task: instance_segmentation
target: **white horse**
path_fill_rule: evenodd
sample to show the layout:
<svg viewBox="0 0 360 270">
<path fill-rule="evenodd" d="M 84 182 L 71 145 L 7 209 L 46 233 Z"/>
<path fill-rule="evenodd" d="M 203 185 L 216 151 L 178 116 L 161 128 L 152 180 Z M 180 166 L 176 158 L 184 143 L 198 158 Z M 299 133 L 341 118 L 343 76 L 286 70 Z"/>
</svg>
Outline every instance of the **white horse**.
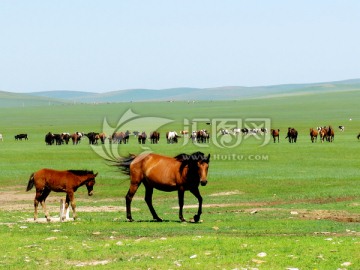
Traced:
<svg viewBox="0 0 360 270">
<path fill-rule="evenodd" d="M 0 140 L 3 141 L 3 136 L 4 135 L 0 134 Z"/>
<path fill-rule="evenodd" d="M 233 128 L 233 134 L 236 134 L 234 135 L 239 134 L 241 133 L 241 129 L 239 128 Z"/>
<path fill-rule="evenodd" d="M 166 134 L 167 136 L 167 142 L 170 143 L 177 143 L 177 138 L 179 137 L 177 133 L 174 131 L 170 131 Z"/>
</svg>

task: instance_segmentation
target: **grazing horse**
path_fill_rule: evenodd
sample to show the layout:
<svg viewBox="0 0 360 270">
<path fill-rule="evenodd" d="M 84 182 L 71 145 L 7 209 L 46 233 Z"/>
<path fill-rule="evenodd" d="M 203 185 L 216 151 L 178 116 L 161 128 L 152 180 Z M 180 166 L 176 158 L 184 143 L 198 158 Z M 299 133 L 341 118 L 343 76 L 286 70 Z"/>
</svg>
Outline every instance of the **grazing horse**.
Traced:
<svg viewBox="0 0 360 270">
<path fill-rule="evenodd" d="M 125 135 L 124 132 L 114 132 L 111 137 L 111 143 L 117 143 L 121 144 Z"/>
<path fill-rule="evenodd" d="M 357 136 L 358 141 L 360 138 L 360 132 Z"/>
<path fill-rule="evenodd" d="M 40 202 L 45 213 L 46 220 L 50 222 L 50 217 L 46 207 L 45 201 L 47 197 L 51 191 L 60 192 L 66 192 L 66 198 L 65 209 L 64 213 L 66 213 L 70 202 L 73 212 L 73 218 L 76 219 L 77 217 L 75 209 L 76 205 L 74 197 L 74 192 L 81 186 L 86 185 L 88 191 L 88 195 L 91 196 L 93 195 L 93 187 L 95 184 L 95 177 L 98 175 L 93 173 L 93 171 L 81 170 L 72 170 L 60 171 L 49 169 L 42 169 L 38 171 L 31 174 L 26 191 L 28 191 L 32 189 L 35 184 L 36 193 L 34 201 L 34 220 L 36 220 L 38 215 L 38 211 L 37 210 L 39 202 Z M 65 218 L 65 214 L 61 217 L 63 221 Z"/>
<path fill-rule="evenodd" d="M 321 127 L 319 132 L 321 143 L 324 142 L 325 138 L 326 140 L 328 130 L 327 129 L 326 127 Z"/>
<path fill-rule="evenodd" d="M 140 184 L 143 183 L 145 187 L 145 200 L 152 215 L 155 220 L 161 222 L 162 220 L 155 211 L 152 204 L 152 196 L 154 187 L 159 190 L 169 192 L 178 190 L 179 213 L 179 217 L 182 222 L 186 221 L 183 216 L 184 192 L 188 189 L 198 200 L 199 205 L 197 214 L 193 217 L 195 222 L 199 222 L 202 211 L 202 198 L 199 191 L 199 183 L 204 187 L 207 183 L 207 176 L 210 158 L 210 154 L 206 157 L 202 152 L 197 152 L 190 155 L 186 154 L 181 154 L 174 157 L 163 156 L 153 153 L 148 154 L 132 155 L 126 158 L 122 158 L 115 162 L 115 165 L 119 166 L 123 172 L 130 176 L 130 187 L 126 196 L 127 221 L 133 221 L 131 213 L 131 202 Z"/>
<path fill-rule="evenodd" d="M 156 131 L 154 131 L 150 133 L 150 140 L 152 144 L 157 144 L 159 142 L 160 138 L 160 133 Z"/>
<path fill-rule="evenodd" d="M 99 134 L 99 133 L 94 132 L 90 132 L 86 134 L 83 135 L 87 137 L 88 137 L 89 141 L 89 144 L 93 145 L 98 144 L 98 140 L 100 139 Z"/>
<path fill-rule="evenodd" d="M 107 138 L 106 133 L 102 132 L 99 134 L 99 138 L 101 142 L 101 144 L 104 144 L 106 139 Z"/>
<path fill-rule="evenodd" d="M 298 131 L 294 128 L 289 127 L 288 129 L 287 136 L 286 135 L 285 139 L 288 138 L 289 142 L 292 143 L 294 143 L 292 142 L 296 143 L 298 134 Z"/>
<path fill-rule="evenodd" d="M 210 136 L 210 135 L 207 131 L 203 129 L 204 130 L 201 130 L 197 131 L 197 142 L 200 143 L 204 143 L 209 142 Z"/>
<path fill-rule="evenodd" d="M 45 136 L 45 141 L 46 145 L 52 145 L 54 142 L 54 135 L 50 132 L 48 132 Z"/>
<path fill-rule="evenodd" d="M 318 135 L 318 131 L 316 129 L 310 128 L 310 136 L 312 143 L 316 142 L 317 140 Z"/>
<path fill-rule="evenodd" d="M 130 132 L 128 131 L 124 132 L 126 133 L 122 132 L 114 132 L 111 137 L 111 143 L 116 143 L 120 144 L 122 143 L 127 144 L 129 140 L 129 136 Z"/>
<path fill-rule="evenodd" d="M 28 140 L 28 135 L 26 134 L 19 134 L 15 135 L 15 140 L 22 140 L 23 139 Z"/>
<path fill-rule="evenodd" d="M 70 139 L 70 134 L 66 132 L 64 132 L 61 134 L 63 141 L 67 144 L 68 144 Z"/>
<path fill-rule="evenodd" d="M 279 135 L 280 129 L 274 130 L 276 129 L 271 129 L 271 134 L 273 138 L 275 144 L 276 140 L 277 137 L 277 139 L 279 144 Z"/>
<path fill-rule="evenodd" d="M 81 133 L 77 132 L 76 132 L 71 135 L 70 136 L 71 139 L 73 143 L 73 145 L 77 145 L 79 142 L 80 144 L 80 142 L 82 135 Z"/>
<path fill-rule="evenodd" d="M 61 135 L 62 134 L 53 134 L 53 135 L 56 145 L 62 145 L 63 143 L 63 139 Z"/>
<path fill-rule="evenodd" d="M 138 143 L 140 144 L 144 144 L 146 143 L 147 135 L 144 131 L 138 135 Z"/>
<path fill-rule="evenodd" d="M 182 137 L 180 136 L 174 131 L 170 131 L 166 133 L 167 143 L 178 143 L 178 138 Z"/>
<path fill-rule="evenodd" d="M 328 143 L 329 142 L 333 142 L 334 138 L 334 130 L 330 125 L 327 130 L 327 135 L 326 135 Z"/>
</svg>

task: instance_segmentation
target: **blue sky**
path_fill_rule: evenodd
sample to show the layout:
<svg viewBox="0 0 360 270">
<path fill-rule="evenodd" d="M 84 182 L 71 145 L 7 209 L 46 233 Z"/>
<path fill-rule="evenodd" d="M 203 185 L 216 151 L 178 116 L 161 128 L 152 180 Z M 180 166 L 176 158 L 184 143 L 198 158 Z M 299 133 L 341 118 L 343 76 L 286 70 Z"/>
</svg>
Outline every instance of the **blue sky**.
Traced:
<svg viewBox="0 0 360 270">
<path fill-rule="evenodd" d="M 102 92 L 136 88 L 160 89 L 178 87 L 254 86 L 294 83 L 307 83 L 360 78 L 360 0 L 304 0 L 300 1 L 278 0 L 265 1 L 255 0 L 211 0 L 115 1 L 69 0 L 53 1 L 2 0 L 0 4 L 0 90 L 12 92 L 24 92 L 58 90 L 70 90 Z"/>
</svg>

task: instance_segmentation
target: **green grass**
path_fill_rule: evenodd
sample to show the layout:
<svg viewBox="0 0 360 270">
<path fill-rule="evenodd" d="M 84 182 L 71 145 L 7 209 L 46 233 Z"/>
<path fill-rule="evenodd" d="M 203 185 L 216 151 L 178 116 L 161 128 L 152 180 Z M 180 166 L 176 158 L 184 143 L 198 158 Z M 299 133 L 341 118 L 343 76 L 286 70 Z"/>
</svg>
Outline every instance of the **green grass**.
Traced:
<svg viewBox="0 0 360 270">
<path fill-rule="evenodd" d="M 40 266 L 52 269 L 76 268 L 81 264 L 87 269 L 243 269 L 285 269 L 289 268 L 310 269 L 360 269 L 359 248 L 360 241 L 359 210 L 360 200 L 358 167 L 360 142 L 356 139 L 360 126 L 357 102 L 360 92 L 345 92 L 278 98 L 220 102 L 128 103 L 89 105 L 43 106 L 0 109 L 0 131 L 4 136 L 4 141 L 0 143 L 0 193 L 2 206 L 0 212 L 0 247 L 3 251 L 0 257 L 0 267 L 7 269 L 34 269 Z M 152 151 L 172 156 L 182 152 L 190 153 L 199 150 L 212 155 L 207 187 L 199 187 L 205 203 L 200 224 L 178 223 L 177 194 L 155 191 L 153 200 L 157 214 L 167 222 L 159 223 L 151 222 L 151 215 L 144 201 L 144 187 L 139 189 L 132 204 L 134 223 L 126 222 L 123 208 L 129 180 L 115 168 L 107 165 L 84 140 L 80 145 L 46 146 L 43 138 L 47 132 L 102 131 L 104 117 L 112 127 L 129 108 L 140 117 L 159 117 L 174 120 L 161 128 L 160 145 L 144 145 Z M 31 223 L 24 221 L 33 217 L 32 201 L 34 190 L 26 194 L 25 189 L 30 173 L 45 167 L 60 169 L 91 169 L 99 173 L 92 197 L 87 197 L 85 188 L 80 188 L 76 194 L 79 221 L 64 223 Z M 281 129 L 280 143 L 270 142 L 264 146 L 255 138 L 243 139 L 237 147 L 221 148 L 213 141 L 204 147 L 190 143 L 167 144 L 164 139 L 166 130 L 184 130 L 184 120 L 204 119 L 196 127 L 211 129 L 215 127 L 204 124 L 208 120 L 229 118 L 270 118 L 272 127 Z M 311 143 L 308 133 L 310 127 L 329 124 L 335 127 L 345 124 L 345 132 L 341 133 L 336 129 L 334 143 Z M 139 153 L 145 150 L 131 137 L 130 144 L 120 146 L 120 154 Z M 288 126 L 295 127 L 299 132 L 298 143 L 291 144 L 284 140 Z M 57 216 L 59 196 L 51 192 L 48 202 L 51 215 Z M 154 127 L 154 121 L 137 122 L 138 130 L 151 131 Z M 185 206 L 197 205 L 197 200 L 189 193 L 185 193 Z M 25 132 L 29 134 L 29 141 L 15 141 L 13 135 Z M 184 208 L 185 218 L 190 219 L 196 211 L 196 207 Z M 6 196 L 20 196 L 13 205 Z M 97 211 L 105 208 L 117 211 Z M 257 256 L 265 251 L 266 257 Z M 351 266 L 341 265 L 349 261 Z M 95 149 L 103 149 L 99 144 Z M 44 216 L 40 208 L 39 215 Z"/>
</svg>

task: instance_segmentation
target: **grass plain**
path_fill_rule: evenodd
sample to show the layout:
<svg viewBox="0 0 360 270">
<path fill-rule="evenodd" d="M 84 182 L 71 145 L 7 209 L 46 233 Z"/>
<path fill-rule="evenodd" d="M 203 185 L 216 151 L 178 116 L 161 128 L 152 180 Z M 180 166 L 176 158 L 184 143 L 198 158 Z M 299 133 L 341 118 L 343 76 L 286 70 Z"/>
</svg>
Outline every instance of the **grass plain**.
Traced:
<svg viewBox="0 0 360 270">
<path fill-rule="evenodd" d="M 356 137 L 360 130 L 360 113 L 358 109 L 359 91 L 304 95 L 293 95 L 276 98 L 205 102 L 147 102 L 45 106 L 36 106 L 0 109 L 0 131 L 5 139 L 0 144 L 0 226 L 1 242 L 0 267 L 6 269 L 34 269 L 40 267 L 51 269 L 76 269 L 80 267 L 88 269 L 320 269 L 360 269 L 360 238 L 359 143 Z M 122 145 L 117 150 L 121 155 L 151 151 L 172 156 L 182 152 L 191 153 L 199 150 L 211 154 L 208 186 L 199 188 L 204 200 L 202 222 L 197 224 L 178 222 L 177 193 L 154 192 L 154 206 L 164 223 L 151 222 L 151 216 L 144 201 L 144 187 L 140 188 L 132 204 L 134 223 L 125 222 L 124 197 L 128 188 L 128 179 L 115 168 L 107 165 L 97 153 L 107 151 L 102 145 L 90 147 L 86 138 L 78 145 L 47 146 L 43 140 L 46 133 L 103 131 L 104 118 L 110 127 L 121 126 L 148 132 L 158 128 L 162 136 L 158 145 L 139 145 L 134 137 L 128 145 Z M 24 192 L 30 173 L 45 167 L 60 169 L 89 169 L 99 172 L 94 197 L 87 197 L 85 188 L 80 188 L 75 195 L 79 220 L 65 223 L 35 223 L 26 221 L 33 217 L 33 203 L 34 191 Z M 207 126 L 205 122 L 222 123 L 236 119 L 243 124 L 267 119 L 273 128 L 280 129 L 280 143 L 268 142 L 262 146 L 267 137 L 228 137 L 215 135 L 220 125 Z M 181 140 L 177 144 L 166 144 L 164 137 L 167 130 L 191 129 L 194 125 L 199 128 L 211 129 L 212 141 L 204 146 Z M 335 126 L 335 142 L 310 143 L 309 128 L 325 125 Z M 190 219 L 196 211 L 197 202 L 190 193 L 185 193 L 185 218 Z M 58 214 L 60 194 L 51 193 L 47 201 L 53 217 Z M 288 126 L 295 127 L 299 132 L 298 143 L 290 144 L 285 139 Z M 14 134 L 29 133 L 29 141 L 14 141 Z M 129 108 L 136 114 L 123 118 Z M 339 125 L 345 125 L 344 133 L 337 130 Z M 171 120 L 167 125 L 159 126 L 165 120 Z"/>
</svg>

